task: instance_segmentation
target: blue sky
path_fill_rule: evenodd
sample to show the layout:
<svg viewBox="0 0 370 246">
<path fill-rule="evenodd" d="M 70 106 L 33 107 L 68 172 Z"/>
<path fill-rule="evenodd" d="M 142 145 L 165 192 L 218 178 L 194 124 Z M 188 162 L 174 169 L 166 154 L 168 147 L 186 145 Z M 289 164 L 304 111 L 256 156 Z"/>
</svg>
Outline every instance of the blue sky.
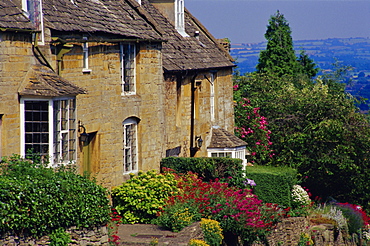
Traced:
<svg viewBox="0 0 370 246">
<path fill-rule="evenodd" d="M 370 37 L 370 0 L 185 0 L 185 7 L 198 19 L 199 19 L 216 38 L 223 38 L 228 37 L 232 43 L 252 43 L 265 41 L 264 35 L 269 18 L 278 10 L 284 15 L 290 25 L 292 32 L 292 36 L 294 40 L 337 38 L 362 37 Z"/>
</svg>

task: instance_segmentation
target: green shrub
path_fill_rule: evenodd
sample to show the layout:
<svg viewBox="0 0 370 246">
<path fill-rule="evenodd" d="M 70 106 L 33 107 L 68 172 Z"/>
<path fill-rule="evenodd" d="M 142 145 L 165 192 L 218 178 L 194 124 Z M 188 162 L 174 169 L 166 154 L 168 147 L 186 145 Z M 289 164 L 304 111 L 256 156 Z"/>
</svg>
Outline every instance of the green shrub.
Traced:
<svg viewBox="0 0 370 246">
<path fill-rule="evenodd" d="M 154 170 L 145 173 L 140 171 L 136 177 L 133 173 L 131 179 L 119 186 L 112 189 L 113 206 L 122 217 L 122 222 L 131 224 L 138 223 L 150 223 L 155 218 L 157 213 L 165 204 L 165 200 L 171 195 L 177 192 L 177 180 L 175 180 L 175 175 L 167 173 L 163 174 L 159 174 Z"/>
<path fill-rule="evenodd" d="M 244 189 L 244 172 L 242 169 L 242 160 L 233 158 L 218 158 L 204 157 L 196 158 L 174 157 L 168 157 L 161 160 L 161 168 L 169 168 L 175 170 L 176 173 L 186 173 L 190 172 L 197 173 L 199 177 L 206 181 L 218 179 L 223 182 L 227 182 L 232 186 L 237 186 Z"/>
<path fill-rule="evenodd" d="M 49 168 L 41 164 L 20 158 L 20 156 L 15 155 L 8 158 L 3 158 L 3 162 L 0 165 L 0 196 L 0 234 L 8 231 L 33 235 L 46 235 L 59 228 L 67 228 L 72 226 L 83 227 L 87 227 L 104 224 L 109 220 L 109 202 L 106 189 L 96 184 L 95 180 L 91 180 L 86 176 L 81 176 L 75 173 L 74 168 L 62 166 L 57 169 Z"/>
<path fill-rule="evenodd" d="M 198 211 L 198 208 L 194 207 L 187 203 L 178 203 L 170 206 L 153 222 L 157 224 L 174 232 L 179 232 L 184 228 L 201 219 L 201 215 Z"/>
<path fill-rule="evenodd" d="M 253 189 L 253 191 L 258 197 L 260 199 L 266 203 L 272 203 L 279 204 L 280 207 L 291 207 L 292 203 L 291 192 L 293 187 L 297 182 L 296 176 L 298 172 L 294 169 L 286 167 L 282 168 L 283 167 L 260 166 L 254 165 L 256 166 L 248 166 L 246 169 L 246 176 L 255 181 L 256 185 Z"/>
<path fill-rule="evenodd" d="M 49 235 L 50 241 L 50 242 L 49 246 L 66 246 L 71 242 L 72 242 L 69 234 L 62 228 L 59 228 L 57 229 Z"/>
<path fill-rule="evenodd" d="M 301 233 L 300 238 L 300 242 L 299 240 L 298 246 L 314 245 L 314 243 L 309 234 L 305 233 Z"/>
</svg>

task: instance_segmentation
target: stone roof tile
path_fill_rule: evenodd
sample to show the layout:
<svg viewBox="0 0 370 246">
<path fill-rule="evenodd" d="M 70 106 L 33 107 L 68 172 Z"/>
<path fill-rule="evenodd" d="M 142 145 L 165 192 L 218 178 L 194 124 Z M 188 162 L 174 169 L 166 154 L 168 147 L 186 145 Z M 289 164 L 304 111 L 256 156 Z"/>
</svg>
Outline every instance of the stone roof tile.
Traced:
<svg viewBox="0 0 370 246">
<path fill-rule="evenodd" d="M 58 31 L 75 31 L 89 33 L 101 32 L 119 35 L 129 38 L 152 39 L 162 39 L 159 33 L 145 19 L 137 9 L 140 6 L 133 0 L 75 0 L 75 5 L 69 0 L 43 0 L 43 11 L 45 19 L 45 26 Z"/>
<path fill-rule="evenodd" d="M 237 147 L 246 146 L 247 144 L 246 142 L 240 139 L 231 133 L 222 128 L 213 128 L 212 131 L 212 135 L 211 142 L 208 148 L 233 148 Z"/>
<path fill-rule="evenodd" d="M 30 68 L 25 77 L 19 90 L 19 95 L 24 96 L 43 96 L 47 97 L 68 96 L 74 96 L 80 94 L 84 94 L 87 92 L 85 90 L 73 84 L 67 80 L 61 77 L 54 72 L 49 68 L 45 66 L 39 65 L 34 65 L 30 67 Z"/>
<path fill-rule="evenodd" d="M 30 21 L 23 13 L 21 9 L 16 6 L 12 0 L 0 0 L 0 28 L 22 29 L 25 30 L 34 30 L 35 28 L 33 24 Z"/>
<path fill-rule="evenodd" d="M 197 70 L 230 67 L 234 66 L 232 58 L 218 43 L 218 42 L 195 17 L 191 15 L 190 11 L 185 10 L 185 28 L 190 37 L 184 37 L 178 33 L 173 24 L 168 20 L 147 0 L 142 0 L 142 5 L 155 20 L 164 32 L 163 37 L 167 42 L 163 43 L 163 65 L 165 70 L 170 71 Z M 199 31 L 199 38 L 194 37 L 195 31 Z"/>
</svg>

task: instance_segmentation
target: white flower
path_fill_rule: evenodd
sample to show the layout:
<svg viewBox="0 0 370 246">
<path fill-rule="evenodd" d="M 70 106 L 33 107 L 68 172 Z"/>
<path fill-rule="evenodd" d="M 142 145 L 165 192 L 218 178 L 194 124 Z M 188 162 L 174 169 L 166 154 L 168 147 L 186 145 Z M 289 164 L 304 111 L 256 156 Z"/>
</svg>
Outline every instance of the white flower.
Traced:
<svg viewBox="0 0 370 246">
<path fill-rule="evenodd" d="M 311 199 L 310 199 L 308 194 L 306 190 L 305 190 L 299 185 L 294 185 L 291 194 L 293 203 L 297 204 L 299 206 L 309 205 L 311 203 Z"/>
</svg>

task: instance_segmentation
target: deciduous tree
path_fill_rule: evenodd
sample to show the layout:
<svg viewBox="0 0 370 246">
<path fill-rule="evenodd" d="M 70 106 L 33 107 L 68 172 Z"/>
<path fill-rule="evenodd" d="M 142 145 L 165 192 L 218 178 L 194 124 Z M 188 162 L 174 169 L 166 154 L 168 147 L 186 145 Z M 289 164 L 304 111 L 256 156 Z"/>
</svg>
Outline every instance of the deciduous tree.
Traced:
<svg viewBox="0 0 370 246">
<path fill-rule="evenodd" d="M 272 74 L 250 74 L 246 76 L 235 76 L 236 101 L 247 100 L 252 108 L 258 108 L 259 114 L 264 116 L 269 123 L 268 127 L 271 132 L 269 141 L 273 143 L 271 147 L 276 155 L 271 159 L 266 159 L 263 164 L 281 166 L 288 166 L 297 168 L 302 177 L 305 184 L 314 194 L 325 197 L 332 196 L 340 201 L 347 202 L 356 202 L 370 209 L 370 200 L 368 184 L 370 149 L 370 125 L 365 116 L 357 112 L 353 98 L 344 92 L 344 86 L 338 82 L 338 76 L 322 76 L 310 83 L 308 78 L 282 77 Z M 236 126 L 246 118 L 238 119 L 239 114 L 235 110 Z"/>
</svg>

